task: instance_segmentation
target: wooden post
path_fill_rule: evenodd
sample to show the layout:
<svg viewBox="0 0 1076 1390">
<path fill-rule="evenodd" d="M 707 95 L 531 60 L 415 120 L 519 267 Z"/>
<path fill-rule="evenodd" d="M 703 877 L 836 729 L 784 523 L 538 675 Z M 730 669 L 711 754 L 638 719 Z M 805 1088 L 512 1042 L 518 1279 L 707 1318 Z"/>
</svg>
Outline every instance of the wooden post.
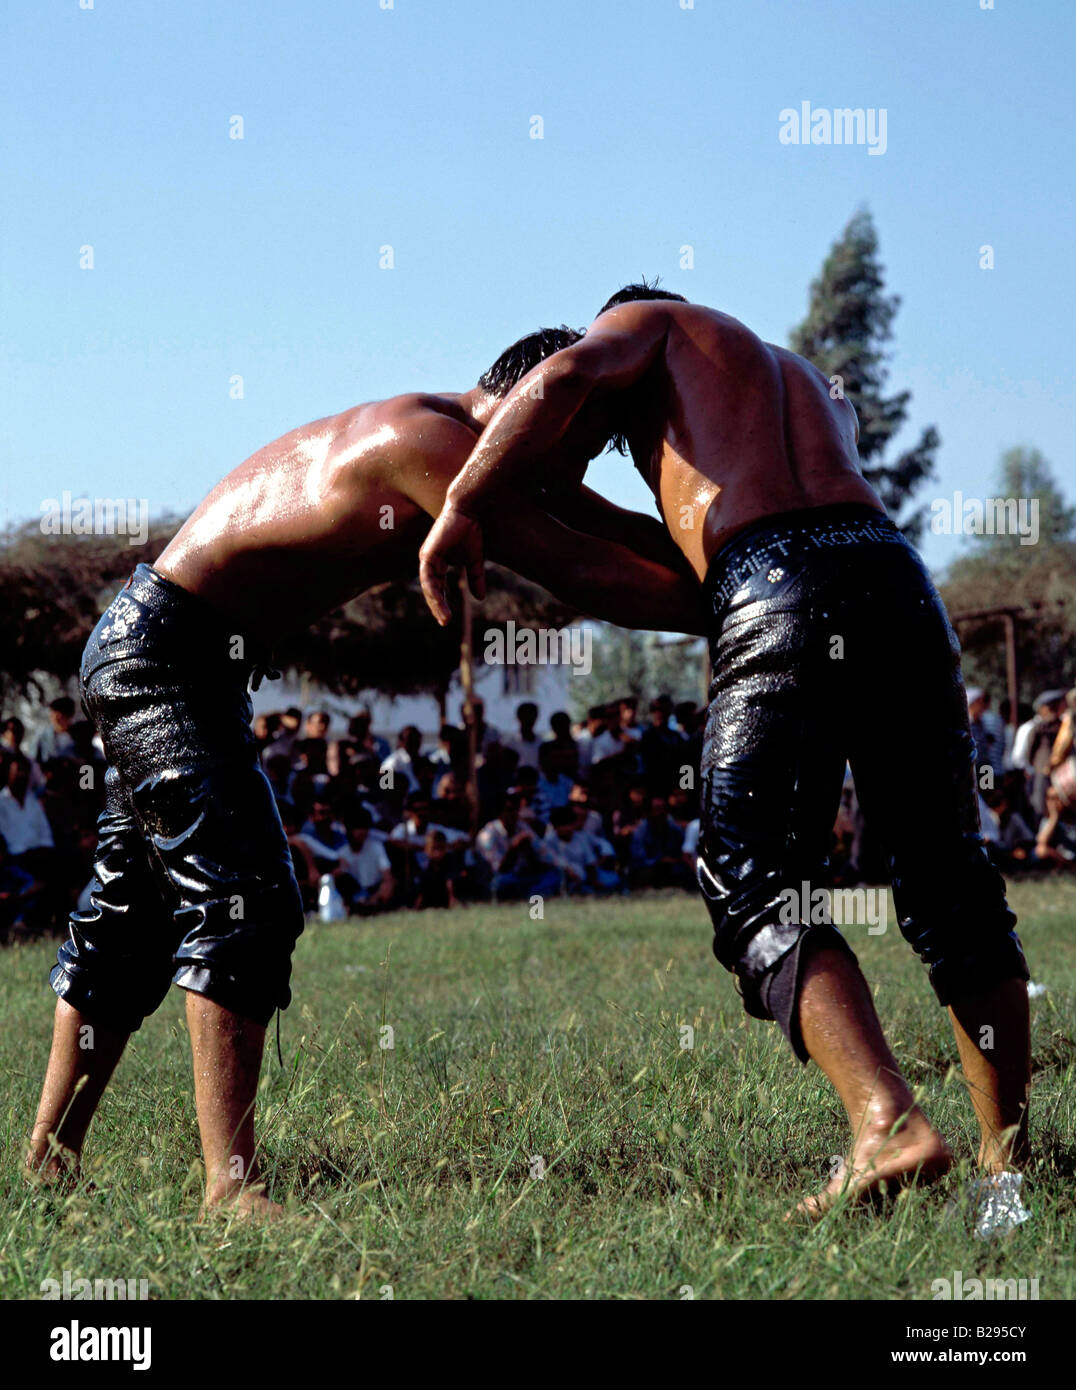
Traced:
<svg viewBox="0 0 1076 1390">
<path fill-rule="evenodd" d="M 1019 722 L 1017 695 L 1017 677 L 1015 631 L 1015 616 L 1011 611 L 1003 614 L 1005 633 L 1007 683 L 1010 712 L 1009 723 L 1015 729 Z"/>
<path fill-rule="evenodd" d="M 461 577 L 460 586 L 462 622 L 462 631 L 460 653 L 460 673 L 464 702 L 463 711 L 468 740 L 467 793 L 470 810 L 470 827 L 472 835 L 478 832 L 479 806 L 476 769 L 477 757 L 477 733 L 474 704 L 474 687 L 472 642 L 473 600 L 466 579 Z"/>
</svg>

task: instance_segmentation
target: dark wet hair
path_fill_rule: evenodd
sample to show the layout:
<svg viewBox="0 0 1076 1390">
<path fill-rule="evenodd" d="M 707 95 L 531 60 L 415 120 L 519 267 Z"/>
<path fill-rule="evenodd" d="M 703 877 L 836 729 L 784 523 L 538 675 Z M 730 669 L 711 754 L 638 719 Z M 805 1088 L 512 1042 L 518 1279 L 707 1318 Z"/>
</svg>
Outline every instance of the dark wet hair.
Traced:
<svg viewBox="0 0 1076 1390">
<path fill-rule="evenodd" d="M 626 303 L 644 300 L 659 300 L 688 302 L 684 296 L 659 288 L 659 276 L 651 285 L 645 279 L 625 286 L 608 299 L 599 311 L 598 316 L 611 309 Z"/>
<path fill-rule="evenodd" d="M 688 302 L 685 297 L 679 294 L 659 288 L 658 278 L 651 284 L 644 277 L 642 280 L 625 286 L 608 299 L 599 311 L 598 318 L 607 311 L 626 303 L 647 300 L 658 300 Z M 630 449 L 625 428 L 613 430 L 608 440 L 607 447 L 623 456 L 629 455 Z"/>
<path fill-rule="evenodd" d="M 505 350 L 485 373 L 479 378 L 478 385 L 488 393 L 499 398 L 505 395 L 533 368 L 548 357 L 580 340 L 584 334 L 561 324 L 560 328 L 543 328 L 522 337 Z"/>
</svg>

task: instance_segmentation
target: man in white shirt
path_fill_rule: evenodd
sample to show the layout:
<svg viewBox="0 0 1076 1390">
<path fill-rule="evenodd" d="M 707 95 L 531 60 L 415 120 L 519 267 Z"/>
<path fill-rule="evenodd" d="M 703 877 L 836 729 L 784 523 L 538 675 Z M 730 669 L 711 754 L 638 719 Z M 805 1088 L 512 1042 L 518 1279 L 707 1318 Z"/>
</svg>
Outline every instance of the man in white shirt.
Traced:
<svg viewBox="0 0 1076 1390">
<path fill-rule="evenodd" d="M 523 702 L 517 708 L 516 715 L 520 731 L 518 735 L 506 741 L 505 747 L 517 755 L 517 768 L 526 767 L 539 768 L 539 751 L 542 741 L 535 732 L 535 727 L 539 713 L 538 706 L 532 702 Z"/>
<path fill-rule="evenodd" d="M 510 793 L 505 798 L 501 817 L 488 823 L 479 832 L 476 842 L 478 852 L 489 867 L 492 877 L 491 886 L 494 898 L 498 901 L 556 894 L 560 885 L 560 872 L 552 863 L 549 851 L 532 828 L 521 819 L 521 796 Z"/>
<path fill-rule="evenodd" d="M 17 861 L 28 852 L 55 847 L 52 832 L 40 799 L 29 790 L 30 764 L 24 757 L 17 756 L 9 762 L 7 783 L 0 791 L 0 833 L 6 842 L 11 859 Z"/>
<path fill-rule="evenodd" d="M 402 788 L 409 795 L 418 792 L 420 784 L 415 772 L 415 765 L 420 756 L 422 734 L 415 726 L 407 726 L 399 732 L 398 747 L 382 761 L 380 768 L 381 774 L 390 773 L 390 788 Z"/>
<path fill-rule="evenodd" d="M 545 844 L 553 861 L 562 872 L 566 890 L 570 893 L 586 893 L 612 891 L 619 887 L 619 880 L 615 870 L 601 863 L 601 859 L 609 860 L 613 855 L 612 847 L 600 837 L 579 828 L 577 810 L 569 805 L 553 810 L 545 837 Z"/>
<path fill-rule="evenodd" d="M 390 904 L 394 889 L 394 883 L 389 860 L 382 841 L 371 836 L 372 816 L 363 806 L 354 812 L 347 830 L 348 845 L 339 852 L 336 871 L 337 885 L 352 911 L 366 913 L 383 909 Z"/>
<path fill-rule="evenodd" d="M 430 816 L 431 803 L 424 793 L 416 793 L 408 798 L 407 810 L 401 822 L 394 826 L 388 837 L 390 842 L 407 849 L 413 854 L 415 863 L 420 870 L 427 868 L 426 839 L 428 830 L 443 831 L 449 849 L 466 844 L 470 838 L 466 832 L 431 821 Z"/>
</svg>

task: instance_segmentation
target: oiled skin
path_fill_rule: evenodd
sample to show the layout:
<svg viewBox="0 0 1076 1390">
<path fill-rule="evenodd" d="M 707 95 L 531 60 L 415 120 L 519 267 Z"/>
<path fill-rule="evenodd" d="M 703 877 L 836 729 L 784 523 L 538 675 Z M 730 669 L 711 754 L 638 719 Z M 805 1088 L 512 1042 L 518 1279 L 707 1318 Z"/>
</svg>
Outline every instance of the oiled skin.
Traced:
<svg viewBox="0 0 1076 1390">
<path fill-rule="evenodd" d="M 416 498 L 434 498 L 459 465 L 458 449 L 475 436 L 473 423 L 457 397 L 415 395 L 362 405 L 294 429 L 253 454 L 210 492 L 155 562 L 156 568 L 181 586 L 258 627 L 288 630 L 301 627 L 372 585 L 406 573 L 429 524 L 429 513 Z"/>
<path fill-rule="evenodd" d="M 204 500 L 155 562 L 155 568 L 178 584 L 237 617 L 247 628 L 268 637 L 299 629 L 372 585 L 415 573 L 419 545 L 442 506 L 446 491 L 499 402 L 478 388 L 460 394 L 411 394 L 360 406 L 295 429 L 259 450 L 231 473 Z M 491 546 L 493 556 L 593 616 L 638 627 L 676 628 L 689 613 L 687 630 L 702 630 L 691 579 L 656 521 L 613 510 L 624 533 L 614 538 L 590 536 L 586 518 L 575 532 L 569 502 L 554 518 L 532 500 L 536 487 L 517 492 Z"/>
<path fill-rule="evenodd" d="M 460 559 L 460 524 L 449 534 L 451 514 L 483 520 L 490 536 L 501 513 L 497 497 L 531 458 L 562 446 L 565 459 L 592 456 L 595 442 L 615 427 L 626 433 L 636 464 L 655 496 L 670 535 L 700 581 L 720 545 L 744 525 L 777 512 L 851 502 L 885 510 L 858 467 L 856 414 L 846 399 L 833 397 L 829 381 L 803 357 L 766 343 L 733 317 L 707 307 L 668 301 L 628 302 L 598 317 L 583 339 L 538 365 L 505 399 L 449 492 L 447 512 L 423 549 L 424 558 Z"/>
<path fill-rule="evenodd" d="M 735 531 L 756 520 L 780 512 L 848 502 L 883 508 L 875 492 L 861 475 L 857 450 L 858 426 L 854 410 L 846 399 L 833 397 L 828 379 L 805 359 L 785 349 L 763 342 L 739 321 L 717 311 L 675 304 L 669 316 L 669 328 L 655 386 L 664 406 L 664 428 L 657 446 L 640 441 L 657 499 L 672 536 L 701 580 L 715 552 Z M 693 518 L 691 527 L 680 524 L 685 516 Z"/>
</svg>

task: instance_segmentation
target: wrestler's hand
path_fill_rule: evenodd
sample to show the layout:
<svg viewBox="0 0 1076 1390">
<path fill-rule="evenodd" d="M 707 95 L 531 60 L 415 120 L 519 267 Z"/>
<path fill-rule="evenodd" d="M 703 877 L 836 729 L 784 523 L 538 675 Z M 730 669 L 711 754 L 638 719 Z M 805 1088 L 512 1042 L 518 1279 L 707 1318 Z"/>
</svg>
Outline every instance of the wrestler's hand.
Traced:
<svg viewBox="0 0 1076 1390">
<path fill-rule="evenodd" d="M 419 576 L 423 593 L 432 612 L 440 625 L 446 626 L 452 617 L 446 590 L 446 580 L 450 566 L 457 565 L 465 568 L 470 592 L 478 600 L 484 599 L 486 593 L 481 529 L 476 521 L 447 502 L 420 550 Z"/>
</svg>

